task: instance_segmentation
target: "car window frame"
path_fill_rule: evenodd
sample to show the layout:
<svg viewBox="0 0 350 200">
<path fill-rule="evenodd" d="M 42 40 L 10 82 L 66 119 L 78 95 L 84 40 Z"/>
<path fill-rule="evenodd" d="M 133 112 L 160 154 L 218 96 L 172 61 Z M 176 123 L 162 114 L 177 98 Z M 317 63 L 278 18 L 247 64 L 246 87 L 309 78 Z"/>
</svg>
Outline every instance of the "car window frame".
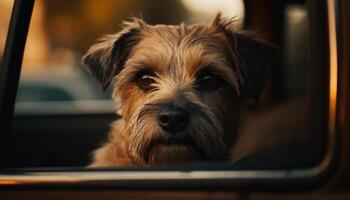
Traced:
<svg viewBox="0 0 350 200">
<path fill-rule="evenodd" d="M 330 179 L 335 170 L 338 148 L 337 142 L 338 134 L 336 127 L 337 114 L 335 110 L 326 110 L 319 120 L 327 123 L 327 131 L 328 142 L 326 155 L 322 162 L 318 165 L 308 168 L 281 170 L 195 170 L 191 167 L 185 168 L 170 167 L 166 168 L 100 169 L 72 168 L 28 169 L 0 169 L 0 189 L 11 189 L 15 188 L 38 189 L 43 188 L 52 189 L 131 189 L 160 190 L 164 189 L 171 190 L 201 190 L 205 189 L 212 190 L 230 190 L 234 189 L 247 190 L 277 190 L 280 192 L 302 190 L 318 187 L 323 185 L 325 181 Z M 33 8 L 34 0 L 15 0 L 4 53 L 4 59 L 0 71 L 0 118 L 1 141 L 5 142 L 9 140 L 10 126 L 13 116 L 14 104 L 19 78 L 23 53 L 31 15 Z M 324 86 L 328 88 L 331 82 L 338 78 L 329 76 L 329 61 L 335 56 L 329 51 L 330 43 L 336 35 L 328 33 L 336 30 L 336 21 L 330 22 L 331 18 L 327 17 L 331 14 L 337 15 L 336 0 L 319 1 L 315 0 L 309 0 L 308 5 L 310 28 L 311 61 L 311 69 L 320 72 L 313 80 L 315 84 Z M 331 94 L 328 89 L 318 96 L 322 99 L 318 102 L 322 108 L 329 108 L 337 104 L 331 104 L 330 98 L 337 98 Z"/>
</svg>

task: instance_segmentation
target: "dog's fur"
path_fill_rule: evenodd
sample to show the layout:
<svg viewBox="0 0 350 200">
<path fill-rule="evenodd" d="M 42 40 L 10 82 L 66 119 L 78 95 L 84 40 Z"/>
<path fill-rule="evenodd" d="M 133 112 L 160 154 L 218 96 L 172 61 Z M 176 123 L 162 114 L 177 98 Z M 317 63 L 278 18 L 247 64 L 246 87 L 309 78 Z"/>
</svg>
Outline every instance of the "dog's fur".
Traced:
<svg viewBox="0 0 350 200">
<path fill-rule="evenodd" d="M 258 98 L 268 71 L 275 59 L 276 50 L 272 45 L 253 39 L 245 33 L 239 33 L 235 31 L 235 21 L 230 19 L 223 19 L 219 13 L 210 24 L 181 25 L 177 26 L 163 25 L 149 25 L 139 19 L 126 23 L 124 29 L 117 34 L 104 37 L 100 42 L 92 46 L 83 58 L 83 63 L 91 74 L 102 83 L 105 89 L 114 77 L 116 78 L 113 97 L 119 107 L 118 111 L 123 117 L 113 123 L 107 143 L 95 151 L 92 167 L 121 166 L 147 166 L 184 163 L 192 161 L 207 161 L 212 160 L 225 161 L 230 159 L 230 151 L 238 135 L 244 101 L 248 97 Z M 185 129 L 171 135 L 157 124 L 159 113 L 163 105 L 170 105 L 187 111 L 190 116 L 189 122 Z M 138 74 L 147 72 L 152 74 L 151 89 L 146 90 L 138 85 Z M 202 88 L 199 78 L 200 73 L 214 74 L 214 88 Z M 180 139 L 183 143 L 168 143 L 173 138 Z"/>
</svg>

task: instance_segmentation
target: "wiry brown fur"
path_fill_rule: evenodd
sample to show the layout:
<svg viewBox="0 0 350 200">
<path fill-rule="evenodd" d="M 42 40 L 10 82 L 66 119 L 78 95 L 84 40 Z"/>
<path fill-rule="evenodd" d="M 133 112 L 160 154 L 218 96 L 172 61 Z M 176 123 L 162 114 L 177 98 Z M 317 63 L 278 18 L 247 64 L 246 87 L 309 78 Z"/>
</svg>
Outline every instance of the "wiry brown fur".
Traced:
<svg viewBox="0 0 350 200">
<path fill-rule="evenodd" d="M 178 26 L 160 25 L 151 26 L 140 20 L 127 23 L 123 31 L 115 35 L 109 36 L 91 48 L 83 58 L 83 62 L 94 76 L 101 81 L 104 86 L 108 85 L 111 79 L 116 76 L 113 97 L 119 107 L 118 111 L 123 117 L 113 124 L 107 143 L 94 152 L 93 167 L 116 166 L 149 166 L 163 164 L 175 164 L 193 161 L 228 160 L 230 150 L 238 134 L 240 121 L 243 108 L 242 103 L 253 84 L 244 78 L 249 77 L 251 67 L 245 56 L 245 49 L 239 50 L 239 38 L 247 39 L 242 35 L 235 35 L 234 29 L 234 20 L 222 19 L 219 14 L 210 25 L 190 25 L 182 24 Z M 157 114 L 162 104 L 169 104 L 186 109 L 190 112 L 191 116 L 189 124 L 186 129 L 177 134 L 187 136 L 190 140 L 191 145 L 165 145 L 161 143 L 170 136 L 157 123 Z M 203 69 L 215 71 L 224 83 L 214 90 L 208 91 L 200 90 L 197 86 L 197 76 Z M 146 92 L 140 89 L 134 80 L 137 73 L 143 70 L 153 71 L 156 75 L 153 90 Z"/>
</svg>

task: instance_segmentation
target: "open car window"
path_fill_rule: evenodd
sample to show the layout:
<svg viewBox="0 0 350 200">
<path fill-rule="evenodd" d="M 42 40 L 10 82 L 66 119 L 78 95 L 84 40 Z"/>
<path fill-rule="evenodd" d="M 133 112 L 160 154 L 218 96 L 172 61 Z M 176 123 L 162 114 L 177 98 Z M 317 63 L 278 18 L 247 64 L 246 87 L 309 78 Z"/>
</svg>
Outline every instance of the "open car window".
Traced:
<svg viewBox="0 0 350 200">
<path fill-rule="evenodd" d="M 22 170 L 41 176 L 46 180 L 59 176 L 69 179 L 69 173 L 86 181 L 136 180 L 152 180 L 153 174 L 141 174 L 145 172 L 155 172 L 155 176 L 174 181 L 175 186 L 177 178 L 197 181 L 206 178 L 216 180 L 238 177 L 241 181 L 245 178 L 284 178 L 291 175 L 301 179 L 318 173 L 328 150 L 330 125 L 328 121 L 329 92 L 327 64 L 315 60 L 320 54 L 327 62 L 328 56 L 323 48 L 315 49 L 317 45 L 327 48 L 328 44 L 315 44 L 315 40 L 324 39 L 325 35 L 314 31 L 326 28 L 311 26 L 314 14 L 306 2 L 302 0 L 280 2 L 276 4 L 265 4 L 253 1 L 193 1 L 189 0 L 169 1 L 98 1 L 59 1 L 37 0 L 35 2 L 26 43 L 15 105 L 14 119 L 11 125 L 11 140 L 5 147 L 0 149 L 0 168 L 18 172 Z M 131 142 L 123 149 L 112 149 L 110 153 L 104 152 L 104 156 L 118 156 L 122 150 L 124 155 L 138 154 L 125 164 L 104 164 L 96 161 L 99 152 L 113 142 L 117 145 L 125 140 L 141 140 L 134 137 L 142 137 L 141 145 L 149 139 L 154 118 L 146 116 L 148 121 L 140 129 L 127 125 L 128 115 L 135 113 L 126 111 L 132 100 L 120 100 L 126 87 L 116 90 L 114 86 L 118 84 L 119 74 L 114 74 L 108 87 L 101 83 L 83 57 L 91 46 L 96 43 L 101 36 L 122 31 L 124 21 L 134 21 L 130 17 L 141 18 L 149 27 L 159 24 L 171 25 L 203 23 L 210 23 L 220 10 L 224 19 L 234 19 L 234 28 L 239 42 L 243 33 L 259 41 L 265 41 L 277 51 L 273 64 L 258 87 L 261 90 L 258 99 L 253 86 L 255 82 L 240 84 L 240 80 L 257 77 L 245 74 L 250 68 L 242 69 L 242 74 L 236 77 L 241 90 L 240 95 L 254 94 L 238 100 L 234 91 L 218 92 L 215 101 L 209 98 L 197 104 L 190 114 L 194 116 L 186 126 L 194 126 L 187 132 L 198 134 L 176 140 L 162 141 L 151 150 L 146 146 L 133 151 L 138 146 Z M 210 96 L 217 77 L 221 78 L 220 88 L 225 91 L 228 77 L 220 71 L 204 70 L 193 88 L 204 87 L 203 91 L 194 92 L 200 99 Z M 243 60 L 242 65 L 260 65 L 260 54 L 248 58 L 251 52 L 258 51 L 255 47 L 237 42 L 238 50 Z M 122 126 L 138 132 L 127 139 L 115 136 L 118 123 L 124 123 Z M 158 156 L 157 151 L 162 152 L 162 159 L 169 162 L 157 162 L 153 165 L 150 157 L 145 162 L 140 154 L 144 151 L 151 151 L 141 155 L 152 153 Z M 153 75 L 151 81 L 162 79 L 162 74 L 158 71 L 150 74 L 147 70 L 145 74 L 137 74 L 134 79 L 146 77 L 146 82 Z M 166 117 L 165 123 L 158 115 L 156 130 L 172 130 Z M 133 49 L 126 59 L 125 68 L 121 69 L 123 74 L 129 66 L 126 61 L 139 53 Z M 148 83 L 135 81 L 144 93 L 138 98 L 143 98 L 148 88 L 141 85 Z M 156 51 L 151 48 L 161 43 L 157 40 L 147 47 L 149 52 Z M 220 152 L 220 144 L 225 147 L 225 159 L 221 159 L 223 155 L 215 152 Z M 207 103 L 208 110 L 201 110 L 197 108 L 203 102 Z M 104 172 L 101 177 L 94 177 L 90 180 L 89 174 Z M 216 132 L 231 135 L 218 140 Z M 192 113 L 204 113 L 210 120 L 200 121 L 202 115 Z M 197 157 L 184 162 L 194 150 Z M 188 142 L 183 141 L 189 138 L 191 142 L 191 151 L 186 149 Z M 214 80 L 207 85 L 201 81 L 208 78 Z M 157 95 L 143 99 L 146 103 L 152 98 L 158 98 Z M 97 168 L 85 168 L 97 163 Z M 210 63 L 224 53 L 220 52 Z M 236 106 L 234 112 L 226 112 Z M 211 127 L 210 131 L 199 131 Z M 98 67 L 103 67 L 104 63 L 100 62 Z M 126 92 L 130 99 L 133 94 Z M 166 107 L 167 117 L 170 110 Z M 160 56 L 166 50 L 158 52 Z M 114 45 L 119 44 L 116 38 Z M 115 172 L 124 173 L 111 175 Z M 115 158 L 105 158 L 109 161 Z M 224 35 L 228 38 L 227 30 Z M 113 49 L 113 56 L 117 50 Z"/>
</svg>

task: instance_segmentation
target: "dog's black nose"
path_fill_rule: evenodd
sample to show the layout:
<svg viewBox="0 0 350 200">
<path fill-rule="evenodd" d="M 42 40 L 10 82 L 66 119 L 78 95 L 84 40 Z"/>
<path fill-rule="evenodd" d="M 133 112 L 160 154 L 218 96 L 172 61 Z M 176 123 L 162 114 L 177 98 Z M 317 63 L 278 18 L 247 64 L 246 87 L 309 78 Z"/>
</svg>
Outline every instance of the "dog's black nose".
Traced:
<svg viewBox="0 0 350 200">
<path fill-rule="evenodd" d="M 171 133 L 175 133 L 179 131 L 180 131 L 186 127 L 189 121 L 189 116 L 188 112 L 184 109 L 179 107 L 173 106 L 163 106 L 160 111 L 158 117 L 158 124 L 166 131 Z"/>
</svg>

